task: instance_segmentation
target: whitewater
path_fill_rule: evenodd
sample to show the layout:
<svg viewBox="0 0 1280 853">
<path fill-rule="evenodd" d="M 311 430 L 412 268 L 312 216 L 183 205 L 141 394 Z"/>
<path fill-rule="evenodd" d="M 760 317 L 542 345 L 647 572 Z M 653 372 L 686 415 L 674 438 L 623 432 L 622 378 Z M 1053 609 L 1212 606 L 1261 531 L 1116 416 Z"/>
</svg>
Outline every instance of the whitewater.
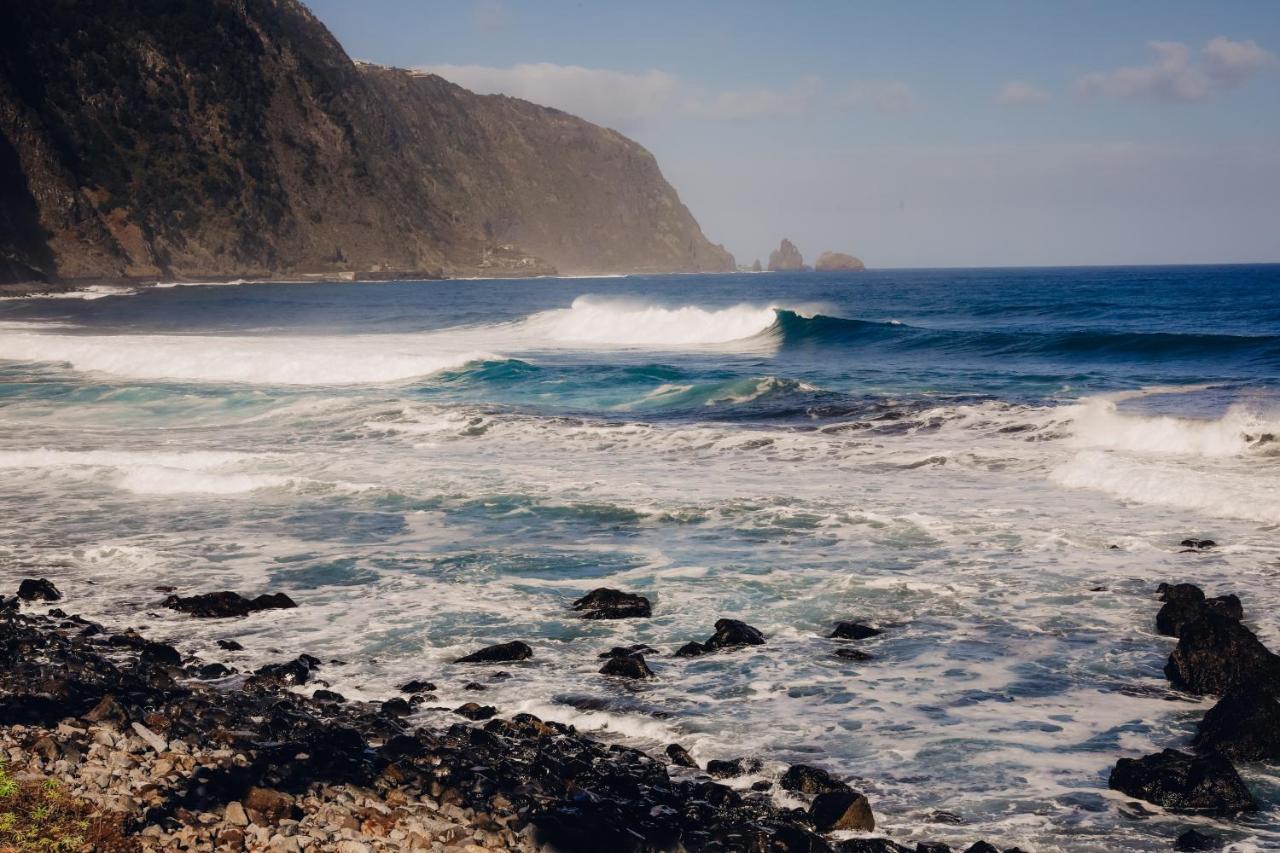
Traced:
<svg viewBox="0 0 1280 853">
<path fill-rule="evenodd" d="M 332 661 L 323 678 L 348 698 L 386 699 L 413 677 L 435 681 L 443 708 L 481 697 L 504 714 L 527 711 L 650 750 L 678 740 L 700 761 L 749 755 L 765 761 L 761 774 L 729 782 L 743 788 L 800 760 L 852 777 L 874 806 L 880 831 L 900 841 L 985 839 L 1034 851 L 1166 850 L 1189 825 L 1212 828 L 1250 850 L 1280 847 L 1280 772 L 1260 764 L 1241 768 L 1267 808 L 1241 823 L 1139 810 L 1105 784 L 1115 760 L 1187 744 L 1209 702 L 1173 692 L 1160 671 L 1173 643 L 1154 632 L 1155 585 L 1179 580 L 1242 596 L 1249 625 L 1275 650 L 1280 638 L 1280 267 L 916 271 L 507 281 L 197 285 L 0 303 L 0 563 L 6 590 L 33 573 L 55 578 L 77 613 L 119 629 L 130 627 L 243 670 L 304 652 Z M 161 589 L 288 593 L 300 607 L 232 620 L 194 620 L 160 607 Z M 526 640 L 536 655 L 476 694 L 453 659 L 486 643 Z M 643 593 L 655 603 L 651 620 L 576 620 L 568 602 L 599 585 Z M 688 661 L 670 654 L 727 615 L 760 628 L 767 645 Z M 642 642 L 657 680 L 619 685 L 598 674 L 600 651 Z M 872 660 L 838 659 L 827 635 L 836 620 L 867 621 L 885 633 L 857 644 Z M 1214 538 L 1211 552 L 1182 553 L 1185 537 Z M 450 714 L 426 709 L 420 722 L 451 724 Z"/>
</svg>

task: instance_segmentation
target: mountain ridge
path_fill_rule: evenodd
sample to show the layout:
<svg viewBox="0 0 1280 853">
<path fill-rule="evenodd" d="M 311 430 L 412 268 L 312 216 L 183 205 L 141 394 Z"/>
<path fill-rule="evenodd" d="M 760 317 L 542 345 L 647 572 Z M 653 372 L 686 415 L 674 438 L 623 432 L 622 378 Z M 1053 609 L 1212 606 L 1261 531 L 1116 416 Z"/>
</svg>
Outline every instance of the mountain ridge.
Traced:
<svg viewBox="0 0 1280 853">
<path fill-rule="evenodd" d="M 435 76 L 353 61 L 319 20 L 297 0 L 63 0 L 46 4 L 10 4 L 0 13 L 0 281 L 78 281 L 116 279 L 274 278 L 305 275 L 339 278 L 720 271 L 734 268 L 729 252 L 709 242 L 648 151 L 625 136 L 554 109 L 499 95 L 477 95 Z"/>
</svg>

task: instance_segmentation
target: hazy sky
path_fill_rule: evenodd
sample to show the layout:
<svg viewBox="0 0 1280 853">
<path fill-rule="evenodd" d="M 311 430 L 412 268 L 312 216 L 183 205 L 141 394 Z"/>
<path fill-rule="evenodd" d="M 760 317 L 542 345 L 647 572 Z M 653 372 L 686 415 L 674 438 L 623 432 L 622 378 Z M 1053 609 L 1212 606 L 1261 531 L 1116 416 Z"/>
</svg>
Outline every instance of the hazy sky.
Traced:
<svg viewBox="0 0 1280 853">
<path fill-rule="evenodd" d="M 431 70 L 477 91 L 509 93 L 564 109 L 620 130 L 649 147 L 708 235 L 746 264 L 789 236 L 810 261 L 825 249 L 852 251 L 872 266 L 933 266 L 1280 261 L 1280 2 L 962 2 L 569 2 L 565 0 L 360 0 L 310 0 L 309 5 L 357 59 Z"/>
</svg>

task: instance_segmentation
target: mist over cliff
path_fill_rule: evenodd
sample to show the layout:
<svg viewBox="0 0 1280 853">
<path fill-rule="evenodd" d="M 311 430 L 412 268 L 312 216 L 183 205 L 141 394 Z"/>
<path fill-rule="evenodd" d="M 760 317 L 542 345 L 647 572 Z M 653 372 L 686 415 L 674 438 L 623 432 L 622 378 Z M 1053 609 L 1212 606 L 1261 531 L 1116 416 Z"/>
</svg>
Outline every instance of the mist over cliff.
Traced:
<svg viewBox="0 0 1280 853">
<path fill-rule="evenodd" d="M 297 0 L 65 0 L 61 2 L 4 4 L 0 20 L 0 281 L 227 276 L 338 275 L 458 275 L 729 270 L 734 260 L 722 247 L 710 244 L 647 150 L 622 135 L 557 110 L 502 96 L 479 96 L 437 77 L 353 62 L 324 26 Z"/>
</svg>

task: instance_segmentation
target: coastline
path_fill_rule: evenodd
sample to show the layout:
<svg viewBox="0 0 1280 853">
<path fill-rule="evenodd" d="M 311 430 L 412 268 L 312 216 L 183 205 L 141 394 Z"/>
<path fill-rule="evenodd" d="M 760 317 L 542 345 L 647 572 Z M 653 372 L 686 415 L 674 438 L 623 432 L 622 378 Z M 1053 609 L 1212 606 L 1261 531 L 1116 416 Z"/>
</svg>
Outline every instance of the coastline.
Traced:
<svg viewBox="0 0 1280 853">
<path fill-rule="evenodd" d="M 243 674 L 129 631 L 116 634 L 56 607 L 41 613 L 9 597 L 0 616 L 5 665 L 0 677 L 0 744 L 9 778 L 75 805 L 85 816 L 81 849 L 108 850 L 426 850 L 740 850 L 863 853 L 912 849 L 850 830 L 871 830 L 875 820 L 865 798 L 819 768 L 794 764 L 776 785 L 761 781 L 745 787 L 734 779 L 752 773 L 751 760 L 712 761 L 702 770 L 675 744 L 661 757 L 582 736 L 574 727 L 470 703 L 453 710 L 459 721 L 446 728 L 416 728 L 409 719 L 414 708 L 431 706 L 433 684 L 417 681 L 381 703 L 349 701 L 322 687 L 325 663 L 305 654 Z M 939 843 L 915 848 L 934 852 L 952 849 Z M 477 666 L 477 677 L 496 677 L 489 667 Z M 967 850 L 996 850 L 980 841 Z"/>
</svg>

